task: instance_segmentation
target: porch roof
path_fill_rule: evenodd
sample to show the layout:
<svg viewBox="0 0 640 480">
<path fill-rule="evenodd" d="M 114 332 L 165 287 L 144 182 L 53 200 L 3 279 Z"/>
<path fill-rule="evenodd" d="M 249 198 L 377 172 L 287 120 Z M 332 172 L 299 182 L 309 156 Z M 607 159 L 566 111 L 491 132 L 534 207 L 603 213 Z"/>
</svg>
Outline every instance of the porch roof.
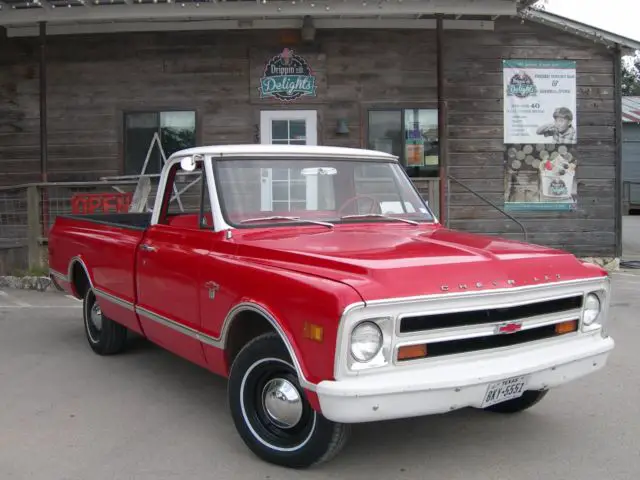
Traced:
<svg viewBox="0 0 640 480">
<path fill-rule="evenodd" d="M 473 21 L 489 21 L 503 15 L 516 15 L 526 0 L 0 0 L 0 26 L 7 28 L 8 36 L 37 35 L 39 22 L 47 22 L 47 34 L 66 33 L 87 33 L 103 31 L 138 31 L 141 24 L 148 25 L 143 30 L 167 30 L 166 26 L 171 23 L 172 29 L 247 28 L 299 28 L 305 15 L 313 17 L 316 28 L 390 28 L 434 28 L 433 16 L 439 14 L 447 16 L 449 22 L 464 20 L 473 17 Z M 269 27 L 267 22 L 279 21 L 284 24 Z M 460 28 L 470 28 L 470 24 L 458 23 Z M 395 27 L 394 22 L 403 22 Z M 179 23 L 182 28 L 175 28 Z"/>
</svg>

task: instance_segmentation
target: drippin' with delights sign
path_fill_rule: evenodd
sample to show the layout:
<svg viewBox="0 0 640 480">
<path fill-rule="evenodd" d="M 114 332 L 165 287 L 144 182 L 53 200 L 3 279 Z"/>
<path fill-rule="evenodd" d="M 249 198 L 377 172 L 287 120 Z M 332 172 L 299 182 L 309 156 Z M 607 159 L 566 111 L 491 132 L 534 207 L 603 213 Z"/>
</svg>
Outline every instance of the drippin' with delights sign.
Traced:
<svg viewBox="0 0 640 480">
<path fill-rule="evenodd" d="M 312 69 L 304 58 L 295 54 L 293 50 L 285 48 L 279 55 L 275 56 L 268 61 L 260 81 L 259 93 L 261 98 L 276 98 L 281 101 L 292 101 L 304 96 L 316 96 L 316 78 Z"/>
</svg>

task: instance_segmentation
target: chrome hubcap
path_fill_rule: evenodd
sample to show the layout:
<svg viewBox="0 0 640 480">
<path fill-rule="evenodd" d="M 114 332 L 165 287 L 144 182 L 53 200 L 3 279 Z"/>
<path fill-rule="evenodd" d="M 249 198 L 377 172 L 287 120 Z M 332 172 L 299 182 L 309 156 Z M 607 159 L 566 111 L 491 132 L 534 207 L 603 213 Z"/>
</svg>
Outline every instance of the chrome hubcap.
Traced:
<svg viewBox="0 0 640 480">
<path fill-rule="evenodd" d="M 102 326 L 102 315 L 101 310 L 98 304 L 96 303 L 95 302 L 91 309 L 90 316 L 90 320 L 92 324 L 97 330 L 101 330 Z"/>
<path fill-rule="evenodd" d="M 271 421 L 281 428 L 293 428 L 300 420 L 303 413 L 303 405 L 301 396 L 299 392 L 293 384 L 287 380 L 280 378 L 270 380 L 265 386 L 262 395 L 264 409 L 270 418 Z"/>
</svg>

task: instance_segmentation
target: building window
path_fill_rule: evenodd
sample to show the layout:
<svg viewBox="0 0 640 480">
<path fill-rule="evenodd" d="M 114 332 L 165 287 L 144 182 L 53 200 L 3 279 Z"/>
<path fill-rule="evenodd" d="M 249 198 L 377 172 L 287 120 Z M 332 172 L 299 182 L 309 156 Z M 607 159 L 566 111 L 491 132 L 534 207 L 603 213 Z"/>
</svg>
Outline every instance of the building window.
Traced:
<svg viewBox="0 0 640 480">
<path fill-rule="evenodd" d="M 367 148 L 397 155 L 410 176 L 438 177 L 439 156 L 438 127 L 438 109 L 392 109 L 370 110 L 368 114 L 368 144 Z"/>
<path fill-rule="evenodd" d="M 144 112 L 127 112 L 124 116 L 124 169 L 126 175 L 136 175 L 141 174 L 148 151 L 156 133 L 167 158 L 173 153 L 179 150 L 196 146 L 196 113 L 192 111 L 146 111 Z M 162 158 L 159 147 L 155 144 L 145 170 L 146 174 L 159 174 L 163 165 Z"/>
</svg>

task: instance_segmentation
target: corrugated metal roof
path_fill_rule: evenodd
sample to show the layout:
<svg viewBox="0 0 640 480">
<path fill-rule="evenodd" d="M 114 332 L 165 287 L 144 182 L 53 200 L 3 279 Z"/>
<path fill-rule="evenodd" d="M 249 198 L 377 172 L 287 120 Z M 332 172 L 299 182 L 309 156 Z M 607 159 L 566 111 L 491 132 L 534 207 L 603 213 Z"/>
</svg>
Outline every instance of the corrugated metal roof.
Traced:
<svg viewBox="0 0 640 480">
<path fill-rule="evenodd" d="M 622 98 L 622 110 L 623 122 L 630 123 L 640 123 L 640 96 L 627 96 Z"/>
</svg>

